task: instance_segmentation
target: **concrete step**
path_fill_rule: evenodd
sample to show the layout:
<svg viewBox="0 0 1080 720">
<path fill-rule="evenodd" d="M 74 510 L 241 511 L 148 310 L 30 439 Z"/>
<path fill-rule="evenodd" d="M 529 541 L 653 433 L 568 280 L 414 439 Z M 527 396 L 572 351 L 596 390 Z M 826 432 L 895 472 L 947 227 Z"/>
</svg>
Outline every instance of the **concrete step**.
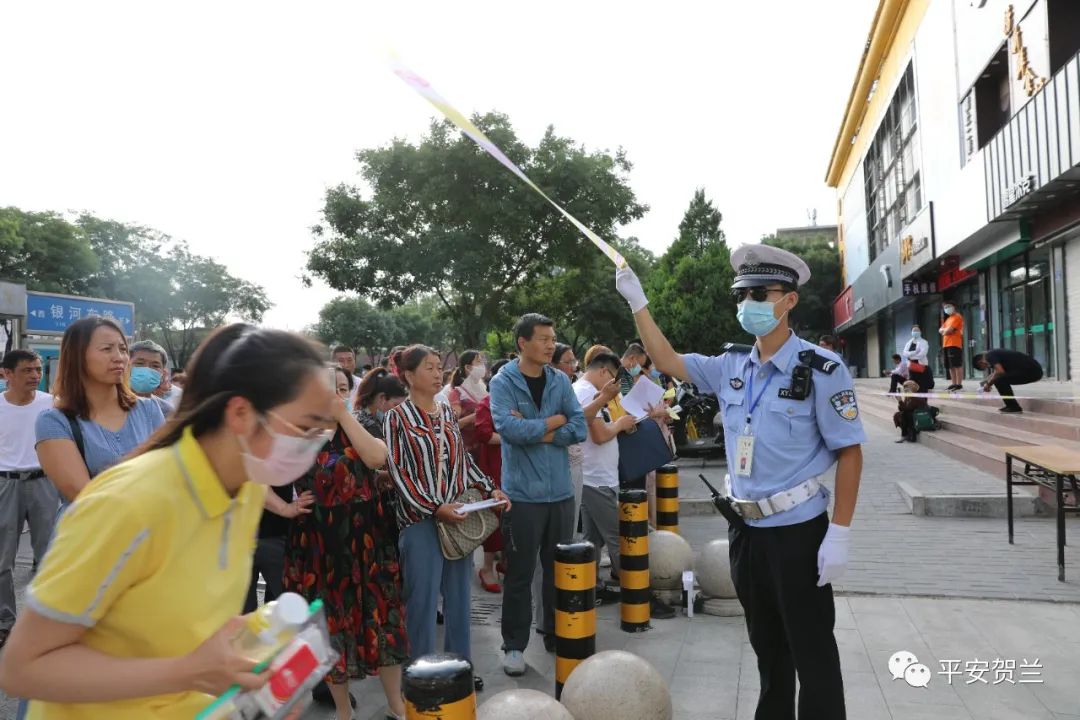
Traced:
<svg viewBox="0 0 1080 720">
<path fill-rule="evenodd" d="M 1003 429 L 999 426 L 965 418 L 954 418 L 948 423 L 944 409 L 939 418 L 942 422 L 943 430 L 919 433 L 919 442 L 952 458 L 1002 479 L 1002 491 L 999 496 L 936 496 L 937 500 L 924 502 L 922 506 L 929 509 L 927 514 L 947 514 L 941 502 L 953 503 L 956 515 L 992 517 L 1004 516 L 1004 480 L 1006 469 L 1005 454 L 1001 446 L 1023 444 L 1057 444 L 1079 450 L 1080 445 L 1056 438 L 1048 438 L 1024 431 Z M 892 416 L 895 411 L 895 405 L 890 397 L 864 396 L 860 400 L 860 408 L 867 418 L 888 427 L 893 427 Z M 1050 514 L 1056 506 L 1056 499 L 1053 492 L 1044 488 L 1025 487 L 1014 490 L 1014 494 L 1038 495 L 1040 501 L 1035 508 L 1035 514 Z M 1066 492 L 1066 504 L 1074 505 L 1079 501 Z"/>
<path fill-rule="evenodd" d="M 1046 442 L 1047 438 L 1055 438 L 1080 444 L 1080 419 L 1033 411 L 1026 407 L 1022 414 L 1005 414 L 998 412 L 1000 401 L 990 404 L 971 401 L 950 401 L 933 399 L 930 403 L 942 409 L 942 419 L 968 418 L 986 423 L 996 424 L 1009 432 L 1017 430 L 1037 435 L 1044 439 L 1040 442 Z"/>
<path fill-rule="evenodd" d="M 977 419 L 966 415 L 956 415 L 951 407 L 941 407 L 941 412 L 938 417 L 945 429 L 976 440 L 980 440 L 996 446 L 1025 445 L 1038 445 L 1051 444 L 1080 452 L 1080 441 L 1050 435 L 1030 429 L 1022 415 L 1000 414 L 992 420 Z"/>
</svg>

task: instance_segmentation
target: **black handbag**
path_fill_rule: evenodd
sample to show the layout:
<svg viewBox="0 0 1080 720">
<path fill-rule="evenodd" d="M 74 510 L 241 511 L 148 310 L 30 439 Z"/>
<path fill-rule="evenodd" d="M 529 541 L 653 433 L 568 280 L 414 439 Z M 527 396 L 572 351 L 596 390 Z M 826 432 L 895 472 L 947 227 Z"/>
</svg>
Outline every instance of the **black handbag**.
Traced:
<svg viewBox="0 0 1080 720">
<path fill-rule="evenodd" d="M 619 445 L 619 481 L 621 487 L 630 487 L 636 484 L 643 487 L 643 479 L 648 473 L 672 462 L 674 455 L 658 423 L 649 417 L 637 423 L 635 432 L 619 434 L 617 438 Z"/>
</svg>

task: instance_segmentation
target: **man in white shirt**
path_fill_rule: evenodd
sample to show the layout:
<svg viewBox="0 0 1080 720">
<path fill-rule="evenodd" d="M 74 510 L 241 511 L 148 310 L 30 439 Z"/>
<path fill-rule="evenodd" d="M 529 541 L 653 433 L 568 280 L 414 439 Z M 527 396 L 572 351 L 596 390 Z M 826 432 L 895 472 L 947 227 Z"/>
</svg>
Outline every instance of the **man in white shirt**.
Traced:
<svg viewBox="0 0 1080 720">
<path fill-rule="evenodd" d="M 912 325 L 911 339 L 900 351 L 908 377 L 919 384 L 919 391 L 925 393 L 934 387 L 933 374 L 928 362 L 929 343 L 922 336 L 920 325 Z"/>
<path fill-rule="evenodd" d="M 0 395 L 0 647 L 4 645 L 15 621 L 16 606 L 13 572 L 23 523 L 29 520 L 35 567 L 44 555 L 52 534 L 59 502 L 58 490 L 42 472 L 35 448 L 35 424 L 38 414 L 53 406 L 53 396 L 36 390 L 42 379 L 42 361 L 37 353 L 27 350 L 13 350 L 3 356 L 2 365 L 7 390 Z"/>
<path fill-rule="evenodd" d="M 611 561 L 611 575 L 617 585 L 619 576 L 619 531 L 618 506 L 619 478 L 618 474 L 619 448 L 615 439 L 619 433 L 632 429 L 635 423 L 634 416 L 625 415 L 614 422 L 609 421 L 601 388 L 616 381 L 622 361 L 612 353 L 600 352 L 593 357 L 583 377 L 573 384 L 574 392 L 583 408 L 588 430 L 587 438 L 582 445 L 582 469 L 583 481 L 581 515 L 585 538 L 599 550 L 606 544 Z M 598 591 L 602 594 L 605 582 L 597 575 Z"/>
</svg>

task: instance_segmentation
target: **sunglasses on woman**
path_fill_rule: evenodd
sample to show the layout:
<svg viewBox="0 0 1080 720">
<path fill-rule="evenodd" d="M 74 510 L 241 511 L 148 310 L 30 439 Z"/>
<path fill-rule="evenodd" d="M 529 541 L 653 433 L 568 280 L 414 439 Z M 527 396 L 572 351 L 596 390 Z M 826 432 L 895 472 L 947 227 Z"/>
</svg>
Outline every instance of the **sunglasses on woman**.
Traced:
<svg viewBox="0 0 1080 720">
<path fill-rule="evenodd" d="M 753 301 L 760 302 L 766 301 L 770 293 L 786 293 L 785 290 L 775 288 L 771 289 L 763 287 L 754 287 L 750 288 L 740 288 L 732 290 L 732 296 L 736 302 L 742 302 L 749 296 Z"/>
</svg>

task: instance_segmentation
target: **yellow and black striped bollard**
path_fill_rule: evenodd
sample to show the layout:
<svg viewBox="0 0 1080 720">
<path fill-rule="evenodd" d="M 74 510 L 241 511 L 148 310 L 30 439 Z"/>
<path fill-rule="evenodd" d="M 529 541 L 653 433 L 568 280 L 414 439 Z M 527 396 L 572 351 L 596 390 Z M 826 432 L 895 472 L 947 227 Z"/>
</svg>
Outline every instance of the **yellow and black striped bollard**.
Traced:
<svg viewBox="0 0 1080 720">
<path fill-rule="evenodd" d="M 659 468 L 656 472 L 656 529 L 679 534 L 679 486 L 678 469 L 676 465 L 670 464 Z"/>
<path fill-rule="evenodd" d="M 560 699 L 563 686 L 570 674 L 581 662 L 595 653 L 596 616 L 595 603 L 596 597 L 595 592 L 597 571 L 595 546 L 589 542 L 556 545 L 554 559 L 555 575 L 556 699 Z"/>
<path fill-rule="evenodd" d="M 635 489 L 624 489 L 619 492 L 620 563 L 621 629 L 627 632 L 642 632 L 650 628 L 650 592 L 647 494 L 645 490 Z"/>
<path fill-rule="evenodd" d="M 402 683 L 406 709 L 406 720 L 476 720 L 476 702 L 473 677 L 473 667 L 469 660 L 460 655 L 452 653 L 439 653 L 422 656 L 407 663 L 402 672 Z"/>
</svg>

